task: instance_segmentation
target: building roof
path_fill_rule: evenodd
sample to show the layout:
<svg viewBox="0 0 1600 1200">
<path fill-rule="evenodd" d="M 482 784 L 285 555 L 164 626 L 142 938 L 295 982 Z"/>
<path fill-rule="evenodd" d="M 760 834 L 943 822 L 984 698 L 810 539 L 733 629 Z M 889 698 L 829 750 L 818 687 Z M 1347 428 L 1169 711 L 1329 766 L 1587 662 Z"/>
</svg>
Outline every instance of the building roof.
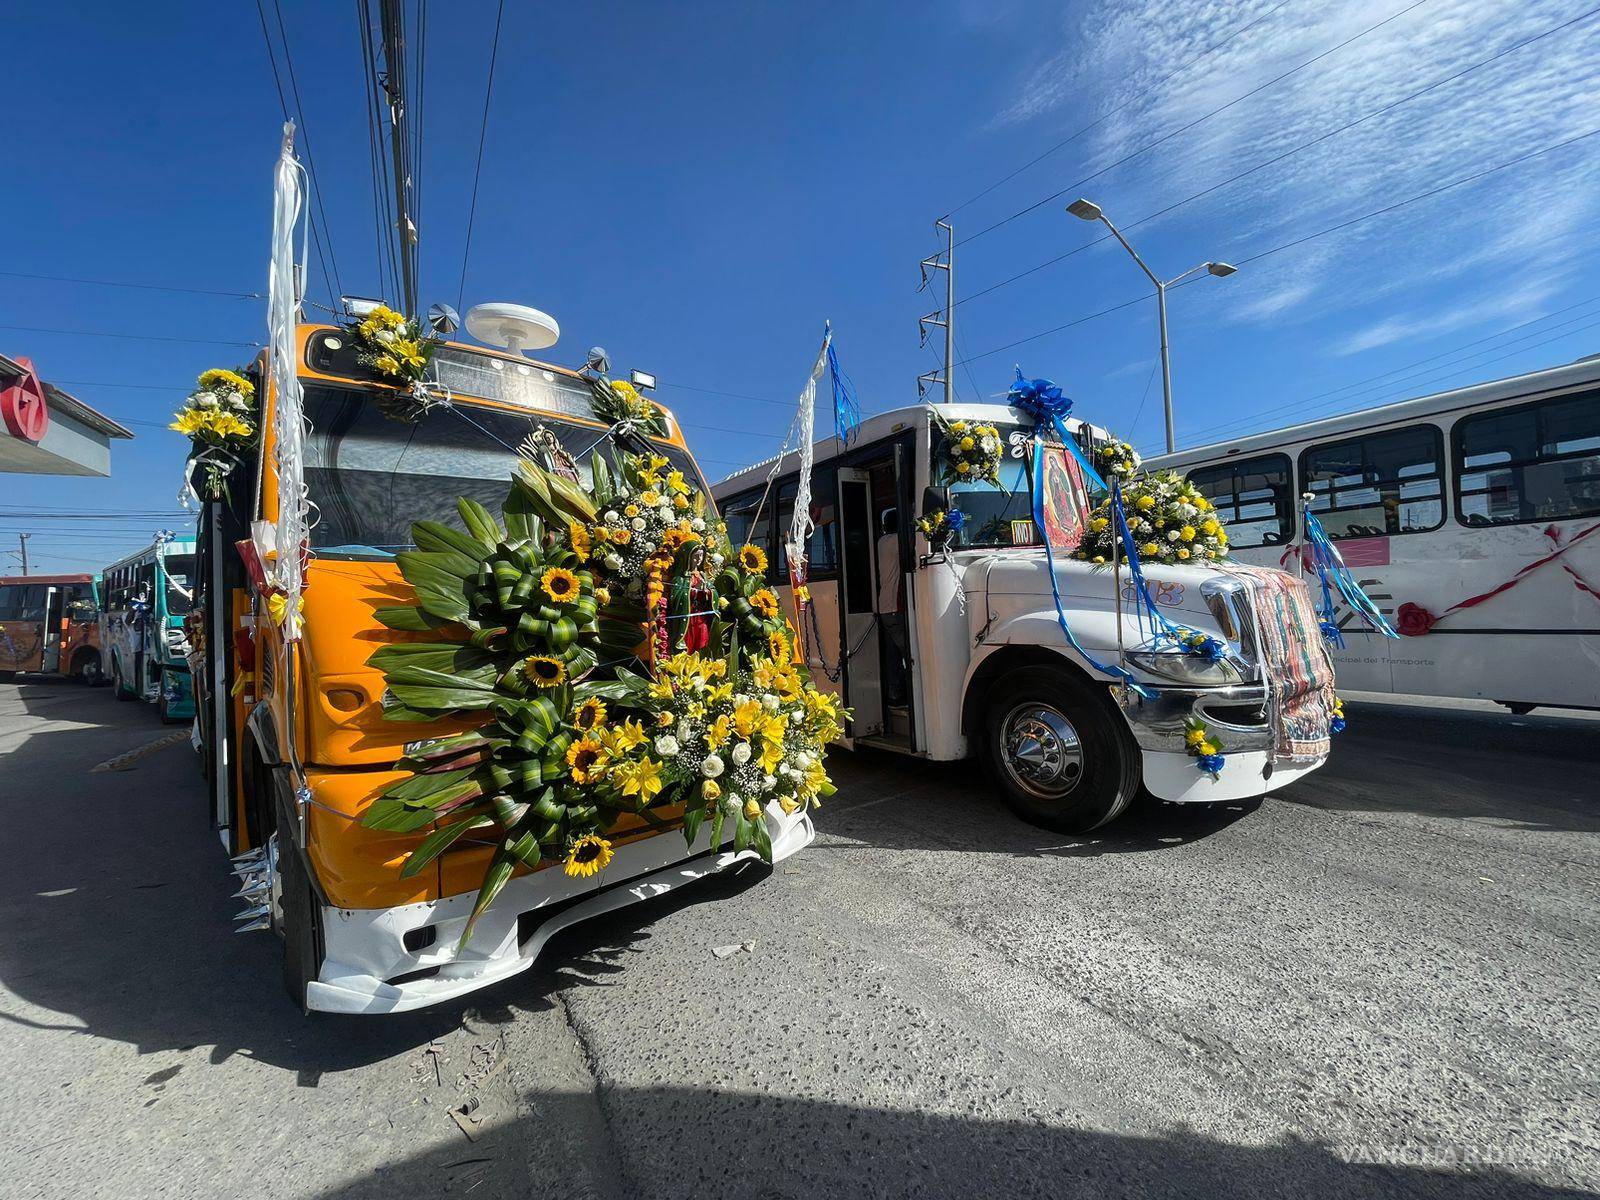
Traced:
<svg viewBox="0 0 1600 1200">
<path fill-rule="evenodd" d="M 42 381 L 48 406 L 57 410 L 109 438 L 132 439 L 135 435 L 125 427 L 48 381 Z M 19 376 L 25 373 L 25 368 L 15 360 L 0 353 L 0 376 Z"/>
</svg>

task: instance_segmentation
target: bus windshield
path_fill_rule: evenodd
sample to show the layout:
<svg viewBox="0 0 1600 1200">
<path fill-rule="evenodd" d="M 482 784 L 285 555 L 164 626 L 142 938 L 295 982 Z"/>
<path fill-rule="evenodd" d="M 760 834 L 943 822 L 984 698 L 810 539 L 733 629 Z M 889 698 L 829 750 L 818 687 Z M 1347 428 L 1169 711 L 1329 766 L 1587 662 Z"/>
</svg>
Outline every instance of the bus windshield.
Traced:
<svg viewBox="0 0 1600 1200">
<path fill-rule="evenodd" d="M 412 547 L 411 524 L 417 520 L 432 520 L 459 527 L 458 497 L 474 499 L 496 514 L 507 494 L 519 444 L 530 435 L 541 438 L 547 433 L 573 458 L 586 488 L 590 483 L 590 453 L 605 431 L 542 412 L 521 413 L 461 405 L 437 408 L 411 424 L 384 416 L 370 392 L 308 385 L 303 397 L 312 432 L 306 441 L 305 476 L 309 495 L 319 511 L 311 532 L 312 546 L 326 557 L 385 558 Z M 693 480 L 701 480 L 690 456 L 676 447 L 652 441 L 652 447 Z M 609 440 L 599 446 L 604 453 L 615 449 Z"/>
<path fill-rule="evenodd" d="M 951 507 L 961 511 L 965 520 L 952 542 L 954 549 L 993 547 L 1038 543 L 1038 533 L 1031 528 L 1033 435 L 1031 427 L 1003 423 L 997 424 L 1005 449 L 999 468 L 999 486 L 986 481 L 956 481 L 949 486 Z M 1028 534 L 1020 539 L 1013 536 L 1013 521 L 1028 522 Z M 1057 496 L 1058 505 L 1073 509 L 1077 502 L 1071 496 Z M 1047 440 L 1047 445 L 1059 445 L 1052 435 Z M 1058 480 L 1059 476 L 1050 474 L 1047 480 Z"/>
<path fill-rule="evenodd" d="M 162 562 L 165 581 L 165 596 L 166 610 L 169 615 L 184 615 L 190 612 L 193 604 L 193 580 L 195 559 L 193 554 L 176 554 L 163 557 Z"/>
</svg>

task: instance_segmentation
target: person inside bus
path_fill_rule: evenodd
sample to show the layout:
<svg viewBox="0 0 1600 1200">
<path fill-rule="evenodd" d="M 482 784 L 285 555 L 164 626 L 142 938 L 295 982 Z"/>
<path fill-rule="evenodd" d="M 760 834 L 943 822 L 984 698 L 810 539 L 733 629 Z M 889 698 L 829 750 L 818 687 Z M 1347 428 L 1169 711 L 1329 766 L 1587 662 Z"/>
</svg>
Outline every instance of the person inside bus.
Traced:
<svg viewBox="0 0 1600 1200">
<path fill-rule="evenodd" d="M 886 666 L 884 693 L 886 703 L 892 707 L 906 704 L 906 636 L 903 576 L 901 567 L 898 510 L 891 508 L 883 511 L 880 517 L 881 532 L 876 547 L 877 582 L 876 611 L 884 634 Z"/>
</svg>

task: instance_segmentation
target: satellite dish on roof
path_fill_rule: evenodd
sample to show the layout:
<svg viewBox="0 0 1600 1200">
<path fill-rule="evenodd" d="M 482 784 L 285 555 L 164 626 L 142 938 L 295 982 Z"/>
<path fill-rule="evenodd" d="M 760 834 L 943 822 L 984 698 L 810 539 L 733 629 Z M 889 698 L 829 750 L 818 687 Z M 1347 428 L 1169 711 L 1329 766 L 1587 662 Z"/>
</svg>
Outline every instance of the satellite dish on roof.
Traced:
<svg viewBox="0 0 1600 1200">
<path fill-rule="evenodd" d="M 540 350 L 554 345 L 559 337 L 559 326 L 554 318 L 545 313 L 527 306 L 502 302 L 476 305 L 467 312 L 465 324 L 472 335 L 485 344 L 503 347 L 518 355 L 526 350 Z"/>
</svg>

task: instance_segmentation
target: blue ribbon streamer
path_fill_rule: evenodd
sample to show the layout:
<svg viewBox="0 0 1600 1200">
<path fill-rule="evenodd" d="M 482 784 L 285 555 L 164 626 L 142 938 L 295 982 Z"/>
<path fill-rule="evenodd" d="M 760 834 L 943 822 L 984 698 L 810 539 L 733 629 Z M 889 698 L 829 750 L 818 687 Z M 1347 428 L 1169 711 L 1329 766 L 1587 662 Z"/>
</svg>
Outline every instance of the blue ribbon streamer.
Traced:
<svg viewBox="0 0 1600 1200">
<path fill-rule="evenodd" d="M 1398 635 L 1376 605 L 1358 585 L 1317 517 L 1306 508 L 1302 510 L 1306 525 L 1307 543 L 1322 590 L 1322 602 L 1319 619 L 1324 637 L 1335 647 L 1341 648 L 1345 645 L 1337 623 L 1332 591 L 1335 587 L 1349 607 L 1362 618 L 1369 627 L 1389 638 L 1398 639 Z"/>
<path fill-rule="evenodd" d="M 826 354 L 830 373 L 836 435 L 844 445 L 849 446 L 858 436 L 863 419 L 855 386 L 848 376 L 841 370 L 829 330 Z"/>
<path fill-rule="evenodd" d="M 1118 678 L 1143 699 L 1153 700 L 1157 693 L 1136 680 L 1130 671 L 1120 665 L 1101 663 L 1082 646 L 1072 631 L 1065 614 L 1054 564 L 1053 551 L 1045 518 L 1043 465 L 1046 429 L 1052 426 L 1088 476 L 1104 489 L 1105 484 L 1087 461 L 1064 424 L 1073 402 L 1048 380 L 1026 380 L 1018 368 L 1016 381 L 1008 395 L 1008 402 L 1034 420 L 1034 460 L 1031 501 L 1033 519 L 1043 538 L 1049 579 L 1058 624 L 1070 646 L 1096 671 Z"/>
</svg>

